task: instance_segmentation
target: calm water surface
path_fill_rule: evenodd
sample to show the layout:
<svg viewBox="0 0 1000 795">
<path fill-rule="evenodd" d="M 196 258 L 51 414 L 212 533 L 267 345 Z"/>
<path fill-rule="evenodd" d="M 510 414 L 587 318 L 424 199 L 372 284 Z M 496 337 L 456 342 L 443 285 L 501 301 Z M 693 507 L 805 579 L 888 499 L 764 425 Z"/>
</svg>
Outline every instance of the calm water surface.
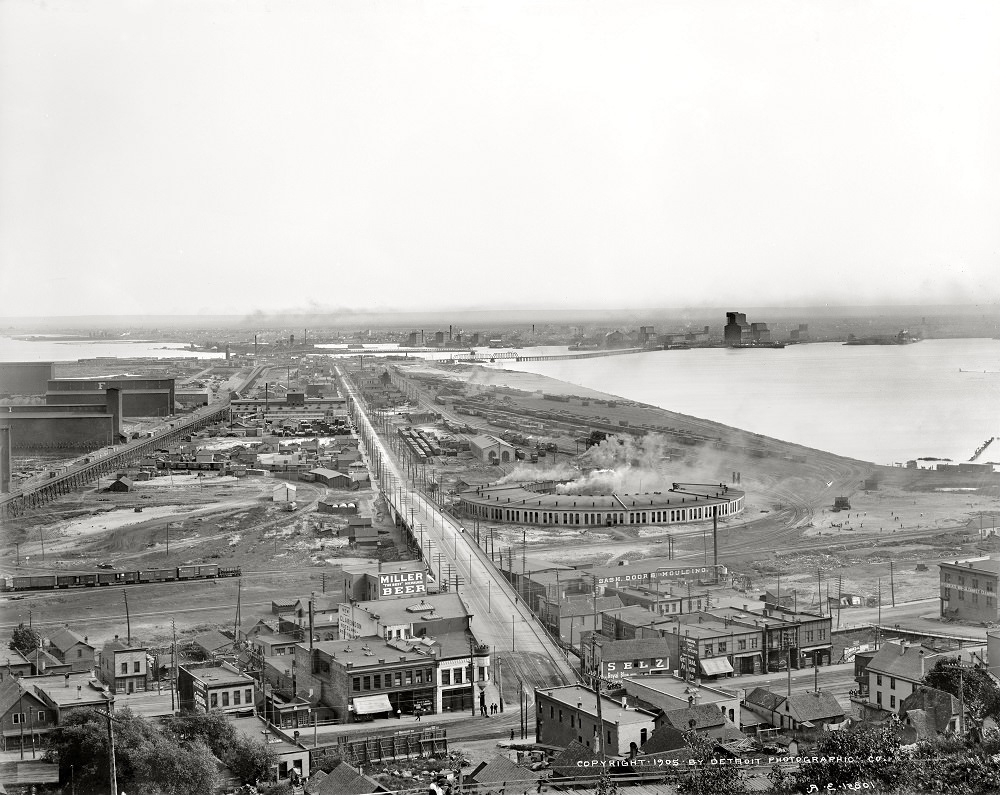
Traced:
<svg viewBox="0 0 1000 795">
<path fill-rule="evenodd" d="M 890 464 L 924 456 L 968 460 L 979 445 L 991 436 L 1000 437 L 1000 341 L 985 339 L 929 340 L 906 346 L 846 346 L 835 343 L 795 345 L 781 349 L 743 350 L 718 348 L 654 352 L 616 357 L 542 362 L 499 362 L 494 366 L 537 373 L 653 405 L 797 443 L 882 464 Z M 1000 462 L 1000 440 L 978 460 Z"/>
<path fill-rule="evenodd" d="M 218 353 L 195 352 L 185 349 L 185 344 L 158 341 L 94 340 L 85 338 L 78 341 L 41 339 L 29 341 L 0 336 L 0 361 L 72 361 L 101 357 L 126 358 L 217 358 L 224 357 L 224 352 Z"/>
</svg>

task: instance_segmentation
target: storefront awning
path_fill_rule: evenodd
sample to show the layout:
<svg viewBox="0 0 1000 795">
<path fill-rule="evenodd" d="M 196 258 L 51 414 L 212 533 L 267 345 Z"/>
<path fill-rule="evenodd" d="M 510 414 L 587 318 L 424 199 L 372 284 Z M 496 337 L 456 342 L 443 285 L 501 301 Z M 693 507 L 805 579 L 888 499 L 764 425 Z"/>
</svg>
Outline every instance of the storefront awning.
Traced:
<svg viewBox="0 0 1000 795">
<path fill-rule="evenodd" d="M 815 651 L 820 650 L 826 650 L 832 648 L 832 644 L 826 644 L 816 645 L 805 647 L 800 647 L 799 651 L 803 653 Z"/>
<path fill-rule="evenodd" d="M 733 667 L 727 658 L 715 658 L 713 659 L 699 659 L 699 665 L 703 673 L 707 675 L 717 675 L 733 672 Z"/>
<path fill-rule="evenodd" d="M 733 656 L 735 658 L 744 658 L 757 656 L 761 656 L 761 651 L 757 650 L 758 651 L 744 652 L 734 653 Z"/>
<path fill-rule="evenodd" d="M 379 695 L 363 697 L 354 697 L 353 702 L 354 712 L 361 715 L 382 713 L 394 711 L 389 701 L 388 696 L 384 694 Z"/>
</svg>

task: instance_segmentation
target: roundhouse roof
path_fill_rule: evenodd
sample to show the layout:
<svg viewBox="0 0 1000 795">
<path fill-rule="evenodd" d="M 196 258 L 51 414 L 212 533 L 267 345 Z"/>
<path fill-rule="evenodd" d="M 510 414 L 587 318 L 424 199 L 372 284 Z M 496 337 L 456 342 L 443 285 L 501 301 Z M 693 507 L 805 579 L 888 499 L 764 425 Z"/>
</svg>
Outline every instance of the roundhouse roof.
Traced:
<svg viewBox="0 0 1000 795">
<path fill-rule="evenodd" d="M 744 496 L 744 492 L 726 487 L 711 487 L 698 491 L 675 491 L 634 494 L 614 494 L 592 495 L 541 493 L 527 489 L 519 484 L 484 486 L 460 493 L 461 500 L 475 504 L 514 508 L 521 506 L 549 509 L 561 508 L 619 510 L 625 511 L 687 508 L 725 503 Z"/>
</svg>

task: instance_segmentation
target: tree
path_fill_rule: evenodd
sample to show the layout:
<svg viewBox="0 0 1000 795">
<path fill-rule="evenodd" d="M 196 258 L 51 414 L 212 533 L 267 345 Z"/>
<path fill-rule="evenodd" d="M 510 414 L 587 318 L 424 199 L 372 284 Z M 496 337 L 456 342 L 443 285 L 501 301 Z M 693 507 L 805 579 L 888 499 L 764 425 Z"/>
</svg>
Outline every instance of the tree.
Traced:
<svg viewBox="0 0 1000 795">
<path fill-rule="evenodd" d="M 910 782 L 915 791 L 940 793 L 944 795 L 991 795 L 1000 790 L 1000 765 L 983 746 L 958 737 L 940 737 L 932 740 L 919 743 L 908 764 L 911 771 Z"/>
<path fill-rule="evenodd" d="M 9 649 L 18 651 L 25 656 L 35 651 L 41 644 L 41 638 L 39 634 L 30 627 L 25 626 L 22 621 L 13 631 L 9 645 Z"/>
<path fill-rule="evenodd" d="M 856 731 L 843 731 L 835 732 L 820 740 L 811 755 L 820 760 L 803 764 L 795 774 L 796 786 L 805 792 L 812 783 L 823 789 L 831 785 L 837 790 L 860 781 L 877 783 L 881 788 L 891 790 L 905 783 L 911 769 L 904 763 L 907 757 L 900 750 L 900 743 L 894 720 L 883 724 L 863 727 Z"/>
<path fill-rule="evenodd" d="M 923 679 L 923 684 L 947 692 L 959 698 L 960 682 L 965 707 L 977 724 L 987 716 L 1000 717 L 1000 689 L 984 670 L 977 667 L 962 666 L 960 671 L 958 667 L 960 662 L 958 657 L 939 660 Z"/>
<path fill-rule="evenodd" d="M 170 737 L 159 732 L 144 719 L 125 708 L 114 713 L 115 755 L 119 790 L 141 792 L 150 795 L 184 795 L 188 793 L 212 791 L 217 783 L 215 763 L 208 749 L 201 741 L 187 747 L 179 745 Z M 78 793 L 107 793 L 109 770 L 109 748 L 106 716 L 96 710 L 88 710 L 70 715 L 62 726 L 52 735 L 47 758 L 58 762 L 62 779 L 67 781 L 72 773 Z"/>
<path fill-rule="evenodd" d="M 275 753 L 264 742 L 239 734 L 223 711 L 214 710 L 206 713 L 187 713 L 177 717 L 167 718 L 163 721 L 165 732 L 183 746 L 192 746 L 196 743 L 202 743 L 245 784 L 253 784 L 268 777 L 269 769 L 276 764 Z"/>
<path fill-rule="evenodd" d="M 243 736 L 239 738 L 228 754 L 223 759 L 228 768 L 245 784 L 254 784 L 259 781 L 267 779 L 271 768 L 277 764 L 277 759 L 273 750 L 262 741 Z"/>
<path fill-rule="evenodd" d="M 678 784 L 678 791 L 686 795 L 715 795 L 720 792 L 729 795 L 743 795 L 746 791 L 743 773 L 738 767 L 724 765 L 712 764 L 712 760 L 720 758 L 715 752 L 715 743 L 710 739 L 692 730 L 684 732 L 684 739 L 691 752 L 691 758 L 698 761 L 681 775 Z"/>
</svg>

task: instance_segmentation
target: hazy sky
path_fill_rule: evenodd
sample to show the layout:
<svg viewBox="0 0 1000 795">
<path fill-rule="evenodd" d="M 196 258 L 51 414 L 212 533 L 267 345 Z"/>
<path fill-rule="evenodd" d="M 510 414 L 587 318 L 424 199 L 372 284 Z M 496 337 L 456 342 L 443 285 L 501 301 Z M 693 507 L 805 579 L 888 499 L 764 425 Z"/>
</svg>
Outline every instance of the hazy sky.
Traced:
<svg viewBox="0 0 1000 795">
<path fill-rule="evenodd" d="M 0 4 L 0 277 L 7 300 L 0 315 L 231 312 L 348 307 L 410 310 L 457 307 L 651 307 L 841 303 L 998 302 L 1000 288 L 1000 2 L 939 2 L 582 0 L 517 2 L 112 0 L 3 0 Z"/>
</svg>

